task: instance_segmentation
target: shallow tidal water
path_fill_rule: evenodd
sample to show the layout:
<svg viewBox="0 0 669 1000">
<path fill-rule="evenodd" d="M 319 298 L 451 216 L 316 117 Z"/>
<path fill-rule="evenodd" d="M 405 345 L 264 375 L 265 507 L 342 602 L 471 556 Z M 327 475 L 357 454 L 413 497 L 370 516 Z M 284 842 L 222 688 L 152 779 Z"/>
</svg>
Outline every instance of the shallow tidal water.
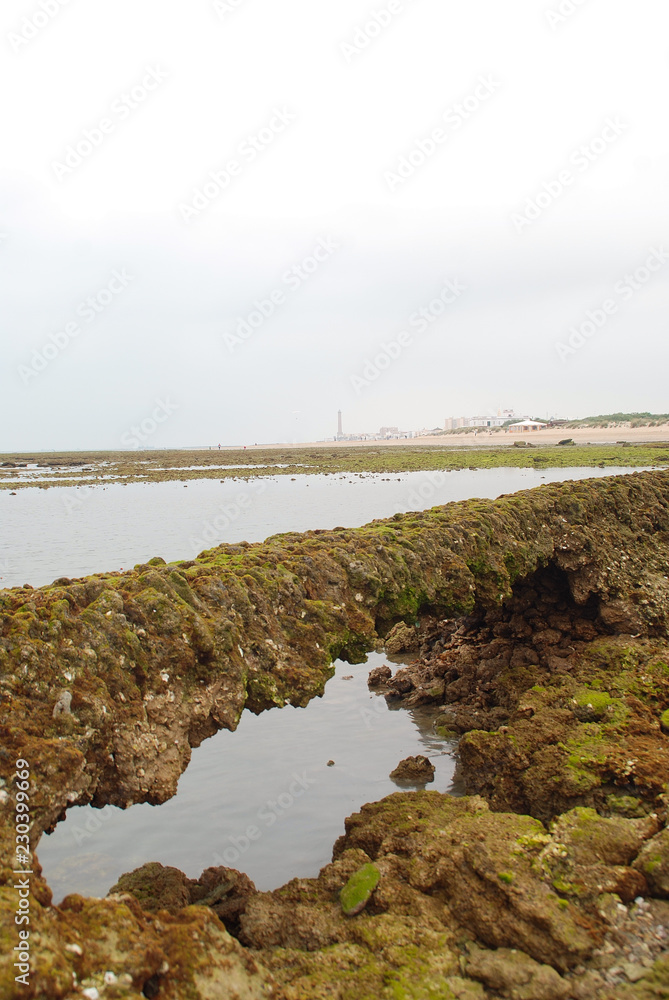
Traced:
<svg viewBox="0 0 669 1000">
<path fill-rule="evenodd" d="M 367 803 L 396 791 L 423 786 L 395 784 L 388 776 L 403 757 L 416 754 L 429 756 L 436 768 L 435 781 L 425 787 L 455 793 L 453 744 L 438 737 L 434 731 L 435 707 L 411 710 L 390 707 L 384 698 L 367 690 L 367 677 L 370 669 L 389 660 L 381 653 L 370 653 L 366 664 L 352 665 L 339 661 L 322 698 L 314 698 L 305 709 L 287 707 L 254 715 L 244 711 L 236 733 L 223 730 L 193 751 L 191 764 L 180 779 L 176 797 L 161 806 L 136 805 L 125 811 L 107 806 L 102 811 L 87 807 L 73 807 L 53 834 L 43 836 L 36 851 L 57 903 L 69 892 L 103 897 L 121 874 L 152 860 L 177 867 L 194 879 L 208 866 L 223 865 L 245 871 L 261 890 L 275 888 L 295 877 L 313 877 L 331 859 L 333 843 L 344 830 L 343 819 Z"/>
<path fill-rule="evenodd" d="M 73 578 L 100 572 L 128 569 L 157 555 L 169 561 L 192 559 L 203 550 L 224 542 L 259 541 L 280 532 L 360 526 L 374 519 L 473 497 L 492 498 L 545 483 L 631 473 L 631 468 L 592 468 L 536 469 L 501 468 L 493 469 L 408 473 L 388 475 L 355 474 L 282 476 L 220 482 L 216 480 L 123 485 L 112 484 L 83 487 L 19 488 L 15 495 L 0 489 L 0 587 L 44 586 L 63 576 Z"/>
</svg>

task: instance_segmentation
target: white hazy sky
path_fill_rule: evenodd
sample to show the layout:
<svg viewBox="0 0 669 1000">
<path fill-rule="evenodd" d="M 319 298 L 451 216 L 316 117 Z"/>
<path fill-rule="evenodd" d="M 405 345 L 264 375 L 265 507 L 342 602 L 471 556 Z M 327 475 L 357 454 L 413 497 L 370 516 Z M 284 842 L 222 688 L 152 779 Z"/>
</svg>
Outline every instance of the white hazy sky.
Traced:
<svg viewBox="0 0 669 1000">
<path fill-rule="evenodd" d="M 226 0 L 4 0 L 0 14 L 1 160 L 0 218 L 2 451 L 123 447 L 161 405 L 159 427 L 145 439 L 151 447 L 321 439 L 335 433 L 338 408 L 349 432 L 392 424 L 411 429 L 441 425 L 445 417 L 514 407 L 519 413 L 573 415 L 624 410 L 667 411 L 667 335 L 669 133 L 666 128 L 669 56 L 663 0 L 508 0 Z M 238 167 L 223 191 L 212 184 L 190 212 L 196 192 L 232 160 Z M 463 291 L 438 317 L 436 300 L 448 281 Z M 258 302 L 271 314 L 237 335 Z M 440 127 L 440 141 L 426 157 L 416 146 Z M 322 260 L 288 278 L 320 244 Z M 414 159 L 406 180 L 396 177 L 403 156 Z M 430 310 L 423 329 L 408 319 L 422 309 Z M 531 223 L 520 218 L 543 191 Z M 92 295 L 99 313 L 82 305 Z M 455 108 L 466 100 L 466 120 Z"/>
</svg>

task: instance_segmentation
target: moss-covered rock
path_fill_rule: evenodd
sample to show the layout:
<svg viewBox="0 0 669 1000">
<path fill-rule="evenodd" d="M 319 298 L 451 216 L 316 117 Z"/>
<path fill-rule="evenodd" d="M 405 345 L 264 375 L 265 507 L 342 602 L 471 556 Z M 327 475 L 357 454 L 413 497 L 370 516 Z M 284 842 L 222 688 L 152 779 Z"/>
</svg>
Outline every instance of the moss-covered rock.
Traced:
<svg viewBox="0 0 669 1000">
<path fill-rule="evenodd" d="M 394 655 L 400 653 L 416 651 L 420 644 L 420 637 L 419 632 L 415 626 L 410 626 L 403 622 L 398 622 L 391 630 L 386 637 L 384 645 L 386 650 L 389 655 Z"/>
<path fill-rule="evenodd" d="M 661 640 L 612 637 L 588 642 L 578 642 L 567 671 L 550 675 L 538 669 L 533 674 L 545 681 L 510 699 L 507 726 L 495 732 L 471 731 L 461 740 L 460 751 L 466 776 L 467 792 L 483 794 L 495 808 L 526 811 L 546 821 L 578 805 L 595 807 L 600 813 L 634 811 L 639 815 L 661 808 L 669 773 L 669 739 L 661 733 L 655 710 L 656 700 L 669 698 L 669 675 L 666 668 L 667 644 Z"/>
<path fill-rule="evenodd" d="M 666 828 L 647 842 L 634 863 L 634 867 L 645 877 L 651 895 L 669 899 L 669 829 Z"/>
<path fill-rule="evenodd" d="M 57 910 L 45 908 L 34 902 L 31 911 L 31 947 L 34 951 L 29 990 L 14 981 L 11 950 L 3 950 L 0 960 L 0 987 L 4 1000 L 21 1000 L 26 996 L 56 1000 L 69 1000 L 82 995 L 78 987 L 97 990 L 101 998 L 139 1000 L 147 996 L 159 996 L 168 1000 L 214 1000 L 227 995 L 252 1000 L 267 1000 L 278 995 L 270 975 L 261 968 L 256 960 L 228 935 L 218 918 L 204 907 L 188 907 L 171 916 L 164 910 L 156 916 L 146 913 L 132 895 L 87 900 L 77 895 L 70 895 Z M 6 915 L 16 907 L 8 889 L 0 888 L 0 926 L 7 927 Z M 7 935 L 8 944 L 15 935 Z"/>
</svg>

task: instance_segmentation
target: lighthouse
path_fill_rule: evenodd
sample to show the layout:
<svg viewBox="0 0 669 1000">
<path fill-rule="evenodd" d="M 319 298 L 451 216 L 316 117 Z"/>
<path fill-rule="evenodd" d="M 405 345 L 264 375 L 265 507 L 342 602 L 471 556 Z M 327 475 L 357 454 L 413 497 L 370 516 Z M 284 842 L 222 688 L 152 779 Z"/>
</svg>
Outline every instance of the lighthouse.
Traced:
<svg viewBox="0 0 669 1000">
<path fill-rule="evenodd" d="M 343 437 L 342 412 L 340 409 L 338 412 L 338 427 L 337 438 L 340 439 Z"/>
</svg>

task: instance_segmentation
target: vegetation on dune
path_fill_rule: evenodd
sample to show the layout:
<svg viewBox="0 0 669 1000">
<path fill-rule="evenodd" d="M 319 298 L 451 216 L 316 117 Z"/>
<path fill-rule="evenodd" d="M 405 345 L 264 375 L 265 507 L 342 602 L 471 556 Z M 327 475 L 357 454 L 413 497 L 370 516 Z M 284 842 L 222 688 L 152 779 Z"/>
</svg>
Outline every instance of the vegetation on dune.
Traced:
<svg viewBox="0 0 669 1000">
<path fill-rule="evenodd" d="M 654 414 L 647 412 L 626 413 L 618 412 L 612 414 L 593 416 L 568 422 L 567 426 L 574 428 L 581 427 L 606 427 L 613 425 L 628 424 L 633 427 L 661 426 L 669 421 L 669 414 Z"/>
</svg>

